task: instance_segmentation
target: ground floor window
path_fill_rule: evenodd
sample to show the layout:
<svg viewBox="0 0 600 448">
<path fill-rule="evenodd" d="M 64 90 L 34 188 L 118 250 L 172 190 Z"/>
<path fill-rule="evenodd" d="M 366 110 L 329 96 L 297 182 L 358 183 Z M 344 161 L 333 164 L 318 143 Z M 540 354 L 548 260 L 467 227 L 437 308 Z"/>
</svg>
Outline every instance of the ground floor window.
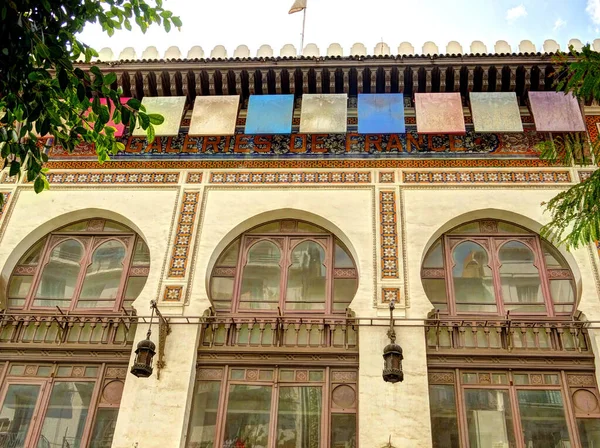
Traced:
<svg viewBox="0 0 600 448">
<path fill-rule="evenodd" d="M 0 391 L 0 448 L 50 448 L 54 447 L 67 448 L 110 448 L 122 393 L 126 370 L 125 366 L 53 364 L 15 363 L 4 363 L 3 368 L 3 379 Z"/>
<path fill-rule="evenodd" d="M 357 377 L 357 370 L 328 368 L 258 367 L 204 367 L 198 370 L 186 447 L 194 448 L 356 448 Z"/>
<path fill-rule="evenodd" d="M 572 448 L 580 446 L 584 448 L 600 447 L 600 399 L 593 373 L 576 373 L 561 371 L 475 371 L 458 369 L 451 371 L 429 371 L 431 417 L 434 448 Z"/>
</svg>

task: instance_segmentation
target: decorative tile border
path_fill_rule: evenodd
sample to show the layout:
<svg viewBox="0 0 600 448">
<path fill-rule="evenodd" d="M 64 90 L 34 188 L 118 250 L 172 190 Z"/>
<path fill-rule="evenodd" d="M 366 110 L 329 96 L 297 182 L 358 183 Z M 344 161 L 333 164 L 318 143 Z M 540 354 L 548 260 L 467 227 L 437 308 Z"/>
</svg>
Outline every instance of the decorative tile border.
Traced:
<svg viewBox="0 0 600 448">
<path fill-rule="evenodd" d="M 380 191 L 380 233 L 381 267 L 383 279 L 398 278 L 399 273 L 398 264 L 398 241 L 397 224 L 396 195 L 395 191 Z"/>
<path fill-rule="evenodd" d="M 380 172 L 379 173 L 379 182 L 382 183 L 394 183 L 395 181 L 395 174 L 392 170 L 391 172 L 384 171 Z"/>
<path fill-rule="evenodd" d="M 242 184 L 322 184 L 327 183 L 362 184 L 371 182 L 371 172 L 212 172 L 210 178 L 210 183 L 217 184 L 233 184 L 237 183 Z"/>
<path fill-rule="evenodd" d="M 582 182 L 590 178 L 594 171 L 578 171 L 579 180 Z"/>
<path fill-rule="evenodd" d="M 179 180 L 179 173 L 136 172 L 103 172 L 99 173 L 89 172 L 65 172 L 51 171 L 48 175 L 48 180 L 50 184 L 141 184 L 177 184 Z"/>
<path fill-rule="evenodd" d="M 202 173 L 198 172 L 191 172 L 187 174 L 187 177 L 186 181 L 187 183 L 198 184 L 202 183 L 203 176 Z"/>
<path fill-rule="evenodd" d="M 0 175 L 0 183 L 5 184 L 14 184 L 18 181 L 17 176 L 8 176 L 10 175 L 6 172 Z"/>
<path fill-rule="evenodd" d="M 183 294 L 183 286 L 179 285 L 169 285 L 165 287 L 163 298 L 163 302 L 181 302 Z"/>
<path fill-rule="evenodd" d="M 571 176 L 569 171 L 546 171 L 524 172 L 492 171 L 465 171 L 455 172 L 438 171 L 434 172 L 403 172 L 403 182 L 408 184 L 425 183 L 433 184 L 440 183 L 567 183 L 571 182 Z"/>
<path fill-rule="evenodd" d="M 399 305 L 401 296 L 400 293 L 400 288 L 384 288 L 386 287 L 382 288 L 382 303 L 388 303 L 394 300 L 397 305 Z"/>
<path fill-rule="evenodd" d="M 185 276 L 190 248 L 191 246 L 192 235 L 199 199 L 200 192 L 184 192 L 184 195 L 178 222 L 173 251 L 169 268 L 168 277 L 172 277 L 181 278 Z"/>
<path fill-rule="evenodd" d="M 0 219 L 3 216 L 8 204 L 11 194 L 10 192 L 1 192 L 3 199 L 2 207 L 0 209 Z"/>
</svg>

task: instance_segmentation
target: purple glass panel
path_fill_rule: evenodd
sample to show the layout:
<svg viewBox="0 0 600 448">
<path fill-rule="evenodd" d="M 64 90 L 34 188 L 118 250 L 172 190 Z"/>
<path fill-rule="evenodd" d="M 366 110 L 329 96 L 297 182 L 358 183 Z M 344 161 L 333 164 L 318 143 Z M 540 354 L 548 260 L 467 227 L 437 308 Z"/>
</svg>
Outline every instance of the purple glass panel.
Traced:
<svg viewBox="0 0 600 448">
<path fill-rule="evenodd" d="M 577 99 L 571 94 L 566 95 L 561 92 L 547 91 L 541 92 L 537 91 L 533 92 L 530 91 L 528 96 L 537 132 L 585 132 L 586 128 Z"/>
</svg>

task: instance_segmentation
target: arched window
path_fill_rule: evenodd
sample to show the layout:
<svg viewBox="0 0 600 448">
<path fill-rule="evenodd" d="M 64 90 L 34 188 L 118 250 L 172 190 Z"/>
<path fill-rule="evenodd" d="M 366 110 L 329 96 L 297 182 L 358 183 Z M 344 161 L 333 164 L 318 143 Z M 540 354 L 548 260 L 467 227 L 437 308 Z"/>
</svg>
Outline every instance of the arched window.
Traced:
<svg viewBox="0 0 600 448">
<path fill-rule="evenodd" d="M 353 298 L 358 285 L 357 270 L 348 250 L 334 235 L 319 227 L 302 221 L 284 220 L 266 223 L 243 234 L 228 246 L 219 257 L 212 272 L 210 283 L 211 300 L 217 310 L 236 312 L 251 311 L 297 313 L 343 313 Z"/>
<path fill-rule="evenodd" d="M 113 221 L 101 219 L 92 219 L 68 225 L 49 234 L 32 246 L 19 261 L 10 278 L 8 290 L 8 309 L 53 309 L 85 311 L 94 310 L 117 311 L 124 307 L 128 307 L 137 297 L 145 284 L 148 274 L 150 261 L 149 250 L 145 242 L 129 228 Z"/>
<path fill-rule="evenodd" d="M 441 314 L 456 315 L 466 314 L 515 315 L 542 315 L 551 316 L 572 315 L 575 304 L 575 287 L 573 275 L 566 262 L 555 248 L 536 234 L 519 226 L 502 221 L 482 220 L 461 225 L 447 233 L 434 243 L 425 257 L 421 271 L 422 280 L 427 296 Z"/>
</svg>

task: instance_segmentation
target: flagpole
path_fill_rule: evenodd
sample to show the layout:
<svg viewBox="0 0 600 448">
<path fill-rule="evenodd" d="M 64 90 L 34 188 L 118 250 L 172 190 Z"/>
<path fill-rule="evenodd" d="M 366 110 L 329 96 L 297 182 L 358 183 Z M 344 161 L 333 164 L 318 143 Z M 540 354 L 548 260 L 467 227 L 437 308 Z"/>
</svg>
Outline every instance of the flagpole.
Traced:
<svg viewBox="0 0 600 448">
<path fill-rule="evenodd" d="M 305 28 L 306 10 L 307 9 L 306 6 L 303 10 L 303 20 L 302 27 L 301 40 L 300 55 L 303 55 L 304 41 L 305 32 Z"/>
</svg>

